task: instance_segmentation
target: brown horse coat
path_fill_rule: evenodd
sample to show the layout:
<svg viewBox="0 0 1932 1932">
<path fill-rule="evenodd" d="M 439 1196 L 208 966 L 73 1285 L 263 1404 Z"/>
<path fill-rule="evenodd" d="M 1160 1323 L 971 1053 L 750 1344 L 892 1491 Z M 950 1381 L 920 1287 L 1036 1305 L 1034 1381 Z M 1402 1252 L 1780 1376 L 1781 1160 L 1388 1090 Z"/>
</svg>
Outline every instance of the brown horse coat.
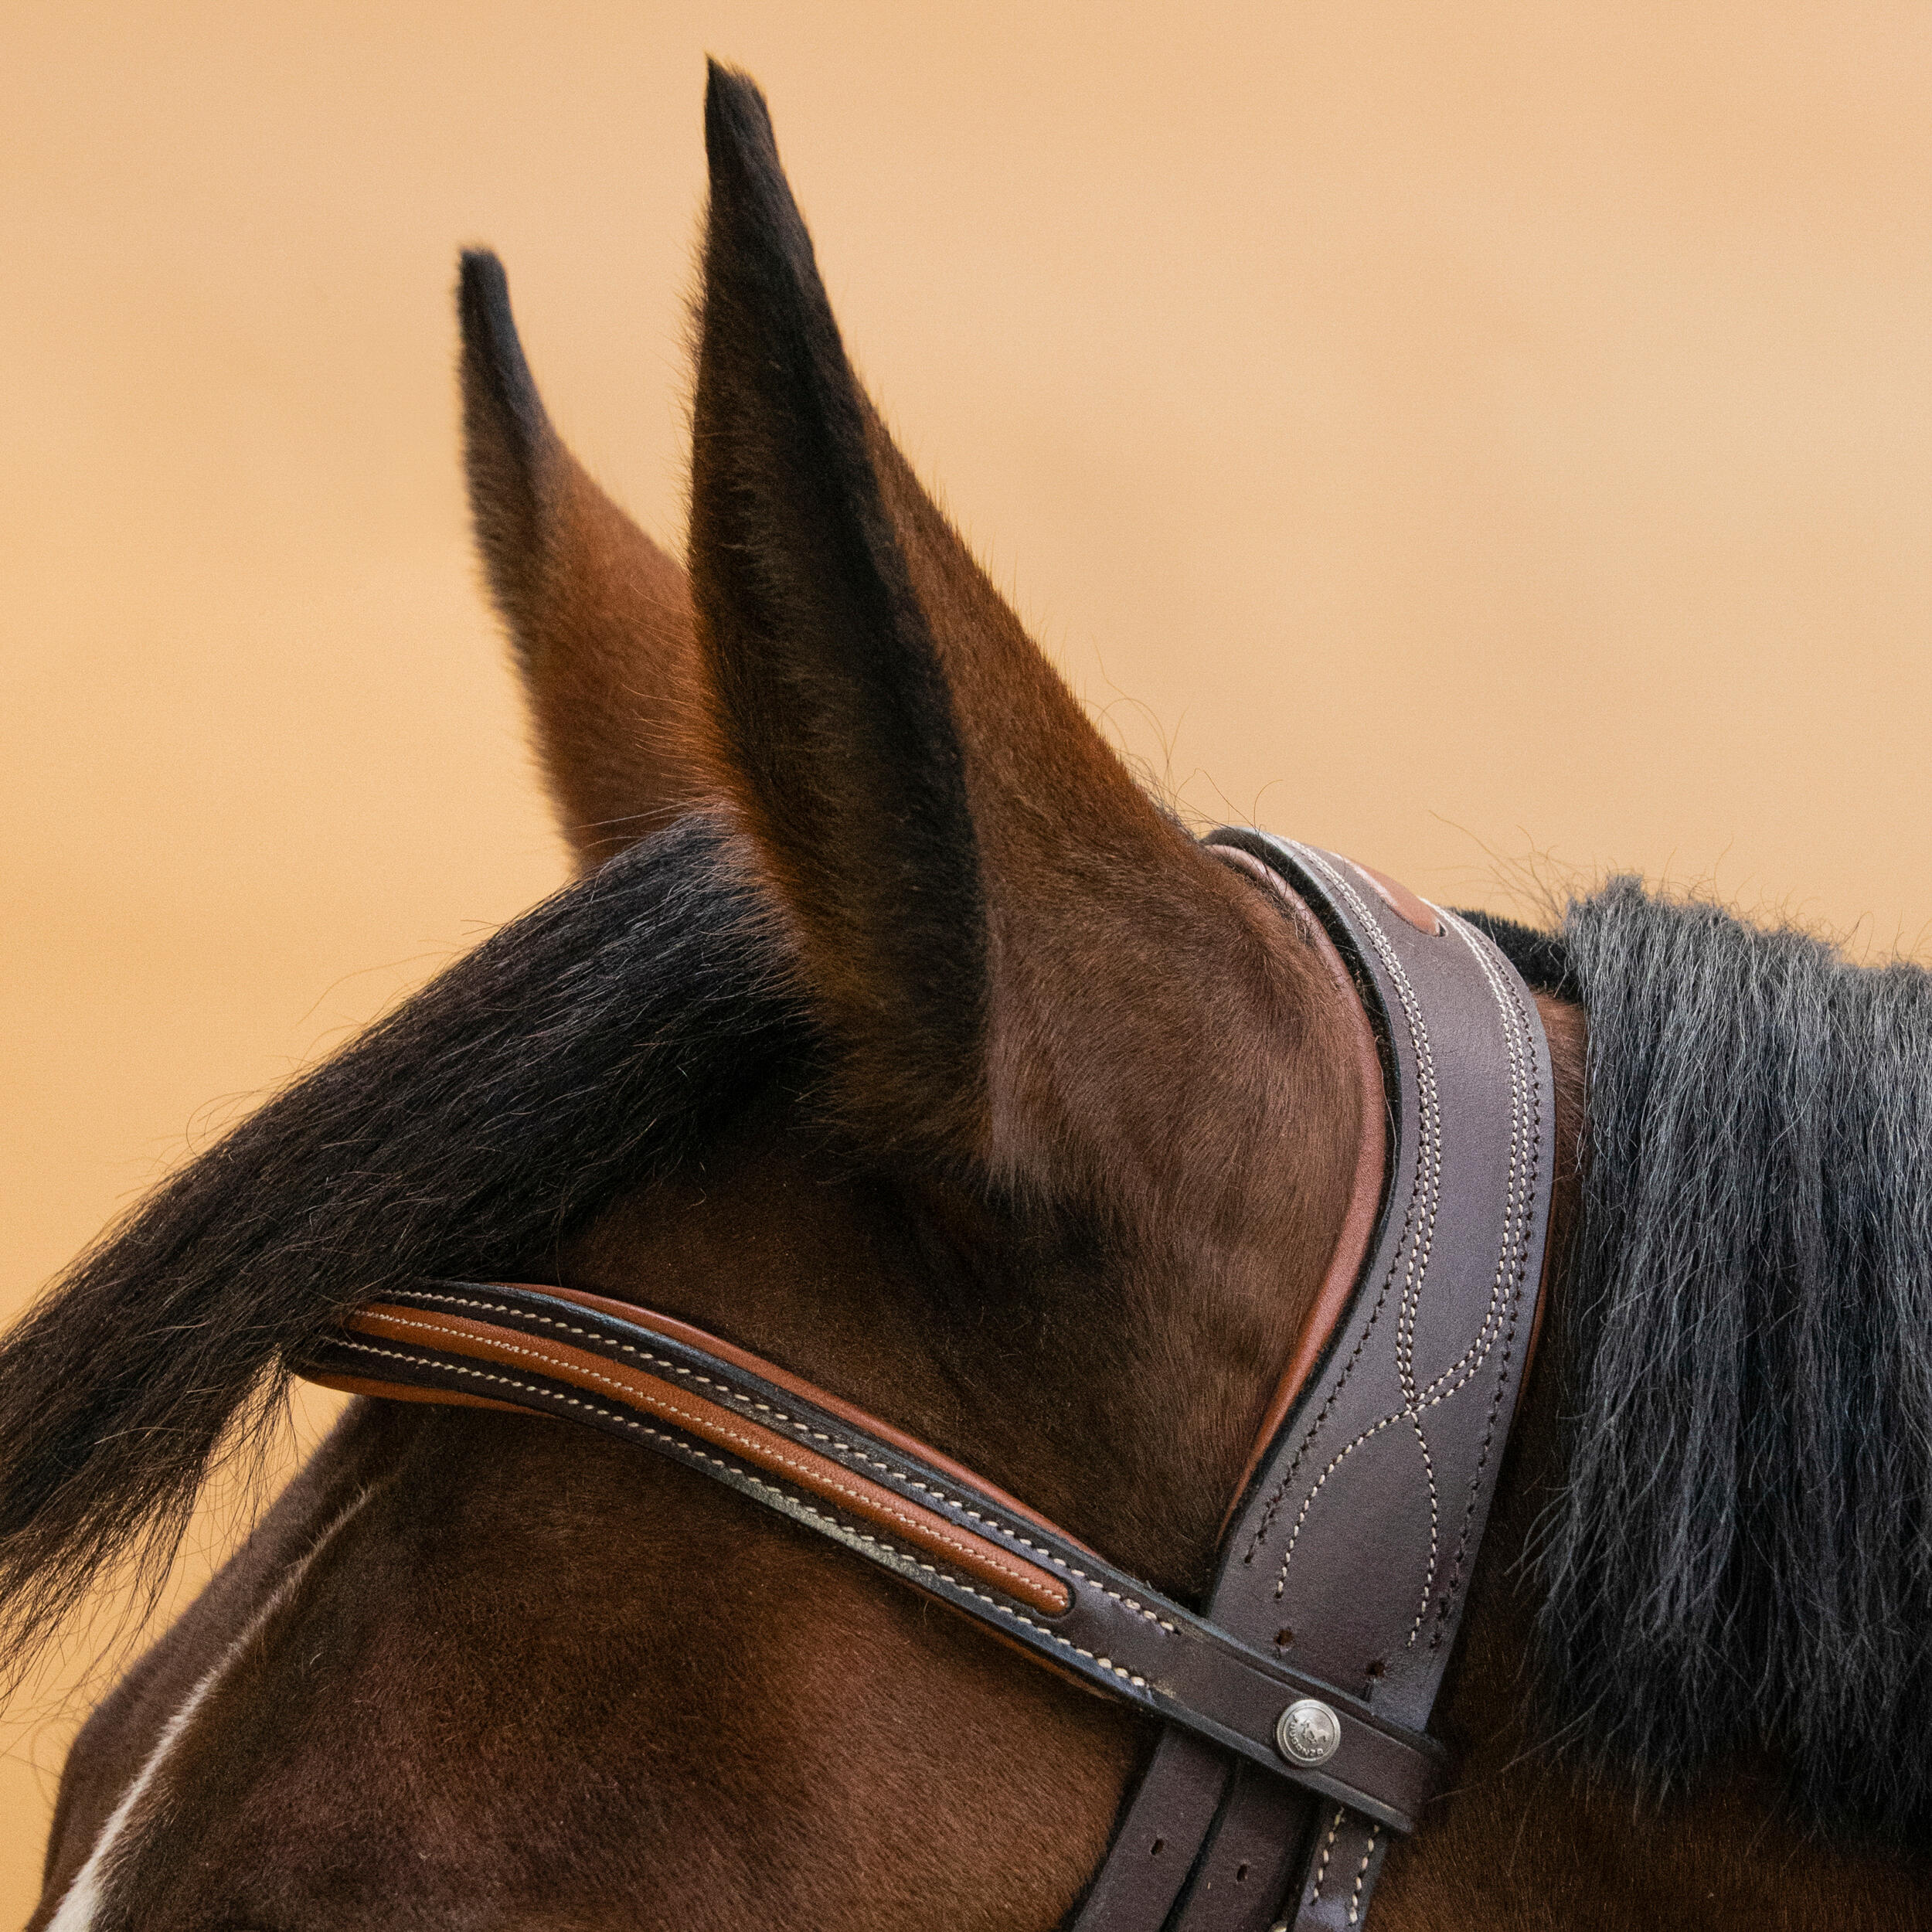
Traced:
<svg viewBox="0 0 1932 1932">
<path fill-rule="evenodd" d="M 1335 985 L 1260 886 L 1208 855 L 1135 787 L 907 468 L 851 375 L 753 87 L 714 73 L 707 115 L 713 173 L 696 399 L 690 579 L 603 496 L 556 438 L 522 362 L 494 260 L 464 265 L 465 413 L 476 520 L 567 835 L 587 864 L 696 805 L 726 814 L 738 863 L 779 925 L 800 993 L 837 1050 L 821 1088 L 765 1095 L 689 1170 L 613 1200 L 562 1255 L 559 1279 L 696 1320 L 927 1438 L 1171 1593 L 1197 1594 L 1248 1445 L 1337 1235 L 1359 1134 Z M 226 1570 L 94 1713 L 69 1759 L 33 1932 L 305 1932 L 323 1927 L 597 1928 L 1053 1927 L 1078 1900 L 1149 1737 L 1138 1718 L 1020 1662 L 980 1631 L 682 1470 L 602 1438 L 499 1413 L 358 1402 Z M 1925 1862 L 1800 1839 L 1755 1764 L 1662 1808 L 1581 1783 L 1538 1748 L 1520 1709 L 1530 1592 L 1519 1558 L 1557 1464 L 1558 1351 L 1543 1348 L 1439 1724 L 1461 1768 L 1423 1834 L 1392 1856 L 1375 1904 L 1378 1931 L 1932 1923 Z M 1584 1029 L 1579 1010 L 1546 998 L 1563 1147 L 1558 1230 L 1573 1209 Z"/>
</svg>

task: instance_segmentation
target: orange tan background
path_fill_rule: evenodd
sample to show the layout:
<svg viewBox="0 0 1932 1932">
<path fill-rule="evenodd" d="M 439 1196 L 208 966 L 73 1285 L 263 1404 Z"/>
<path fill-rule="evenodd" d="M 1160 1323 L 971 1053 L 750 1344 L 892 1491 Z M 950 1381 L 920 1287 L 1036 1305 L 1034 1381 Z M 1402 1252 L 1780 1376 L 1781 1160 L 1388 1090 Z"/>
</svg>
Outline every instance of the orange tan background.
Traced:
<svg viewBox="0 0 1932 1932">
<path fill-rule="evenodd" d="M 1508 905 L 1532 873 L 1629 865 L 1851 931 L 1861 949 L 1924 951 L 1932 907 L 1932 12 L 1913 3 L 1157 5 L 81 5 L 6 4 L 0 45 L 0 655 L 5 1005 L 0 1313 L 9 1312 L 140 1190 L 247 1104 L 564 876 L 522 740 L 518 700 L 470 560 L 457 463 L 450 287 L 459 242 L 499 247 L 552 412 L 587 463 L 654 532 L 675 538 L 685 455 L 683 315 L 702 192 L 701 55 L 715 49 L 762 80 L 848 339 L 906 441 L 1059 662 L 1118 736 L 1204 817 L 1257 817 L 1376 862 L 1434 897 Z M 66 1724 L 56 1682 L 20 1707 L 0 1761 L 0 1925 L 26 1915 Z"/>
</svg>

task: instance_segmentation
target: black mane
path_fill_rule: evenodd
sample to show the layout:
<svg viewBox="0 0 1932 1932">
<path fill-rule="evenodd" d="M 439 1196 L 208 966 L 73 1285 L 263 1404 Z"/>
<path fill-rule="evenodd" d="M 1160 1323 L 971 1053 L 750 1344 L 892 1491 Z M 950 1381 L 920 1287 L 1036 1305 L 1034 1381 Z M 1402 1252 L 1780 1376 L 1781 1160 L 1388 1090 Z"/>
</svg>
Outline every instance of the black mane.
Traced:
<svg viewBox="0 0 1932 1932">
<path fill-rule="evenodd" d="M 1536 986 L 1583 1000 L 1590 1017 L 1587 1172 L 1566 1315 L 1567 1472 L 1540 1536 L 1539 1651 L 1547 1706 L 1563 1738 L 1598 1764 L 1667 1788 L 1730 1755 L 1768 1748 L 1788 1764 L 1812 1818 L 1922 1838 L 1932 1827 L 1932 975 L 1906 964 L 1862 970 L 1804 933 L 1752 929 L 1712 905 L 1660 900 L 1622 879 L 1571 906 L 1560 935 L 1481 920 Z M 783 954 L 713 823 L 695 818 L 637 846 L 502 930 L 188 1166 L 52 1288 L 0 1349 L 0 1656 L 24 1658 L 104 1567 L 131 1547 L 167 1556 L 216 1449 L 259 1434 L 299 1355 L 354 1304 L 425 1276 L 545 1277 L 560 1243 L 617 1192 L 690 1159 L 760 1086 L 808 1070 L 811 1038 L 787 986 Z"/>
<path fill-rule="evenodd" d="M 1801 931 L 1751 928 L 1711 904 L 1662 900 L 1622 878 L 1570 907 L 1559 942 L 1525 957 L 1531 974 L 1581 998 L 1589 1017 L 1585 1203 L 1567 1290 L 1568 1471 L 1539 1543 L 1541 1664 L 1554 1719 L 1594 1761 L 1667 1788 L 1724 1758 L 1768 1749 L 1786 1764 L 1811 1819 L 1923 1841 L 1932 1828 L 1932 975 L 1906 963 L 1862 969 Z"/>
<path fill-rule="evenodd" d="M 175 1547 L 209 1460 L 223 1443 L 248 1444 L 277 1411 L 286 1367 L 352 1304 L 415 1278 L 439 1275 L 544 1279 L 560 1240 L 621 1188 L 667 1171 L 701 1148 L 751 1090 L 795 1057 L 804 1039 L 768 927 L 734 877 L 717 828 L 694 818 L 621 855 L 498 933 L 187 1166 L 52 1287 L 0 1348 L 0 1655 L 15 1669 L 107 1563 L 132 1549 L 145 1551 L 151 1577 Z"/>
</svg>

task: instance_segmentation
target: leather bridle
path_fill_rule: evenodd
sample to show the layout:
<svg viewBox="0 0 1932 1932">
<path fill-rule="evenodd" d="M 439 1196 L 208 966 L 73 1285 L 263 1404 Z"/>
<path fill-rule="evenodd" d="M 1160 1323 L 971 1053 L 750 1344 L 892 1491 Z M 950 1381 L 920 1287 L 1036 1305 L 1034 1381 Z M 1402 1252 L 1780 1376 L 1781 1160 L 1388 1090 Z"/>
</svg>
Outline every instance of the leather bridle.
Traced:
<svg viewBox="0 0 1932 1932">
<path fill-rule="evenodd" d="M 1520 1386 L 1540 1292 L 1550 1201 L 1553 1116 L 1549 1059 L 1533 998 L 1486 936 L 1345 859 L 1248 829 L 1223 829 L 1209 846 L 1270 884 L 1349 988 L 1365 1131 L 1343 1233 L 1224 1526 L 1214 1582 L 1199 1612 L 1162 1597 L 979 1476 L 896 1429 L 720 1338 L 631 1304 L 562 1288 L 438 1282 L 359 1308 L 301 1368 L 311 1379 L 361 1395 L 556 1413 L 657 1450 L 833 1541 L 984 1624 L 1024 1652 L 1165 1719 L 1165 1730 L 1074 1923 L 1077 1932 L 1303 1932 L 1361 1926 L 1390 1835 L 1416 1831 L 1442 1778 L 1444 1755 L 1425 1730 L 1457 1634 Z"/>
</svg>

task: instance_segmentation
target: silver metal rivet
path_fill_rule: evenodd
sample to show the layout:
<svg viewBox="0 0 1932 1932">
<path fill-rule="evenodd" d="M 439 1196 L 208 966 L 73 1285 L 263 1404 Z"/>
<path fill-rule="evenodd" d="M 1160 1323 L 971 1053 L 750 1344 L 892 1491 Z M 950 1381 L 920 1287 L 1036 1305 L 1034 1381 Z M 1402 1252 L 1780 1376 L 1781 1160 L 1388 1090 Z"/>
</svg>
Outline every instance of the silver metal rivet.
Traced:
<svg viewBox="0 0 1932 1932">
<path fill-rule="evenodd" d="M 1320 1699 L 1308 1698 L 1298 1700 L 1283 1711 L 1275 1728 L 1276 1744 L 1284 1757 L 1294 1764 L 1310 1768 L 1324 1764 L 1334 1756 L 1342 1741 L 1341 1722 L 1334 1709 Z"/>
</svg>

